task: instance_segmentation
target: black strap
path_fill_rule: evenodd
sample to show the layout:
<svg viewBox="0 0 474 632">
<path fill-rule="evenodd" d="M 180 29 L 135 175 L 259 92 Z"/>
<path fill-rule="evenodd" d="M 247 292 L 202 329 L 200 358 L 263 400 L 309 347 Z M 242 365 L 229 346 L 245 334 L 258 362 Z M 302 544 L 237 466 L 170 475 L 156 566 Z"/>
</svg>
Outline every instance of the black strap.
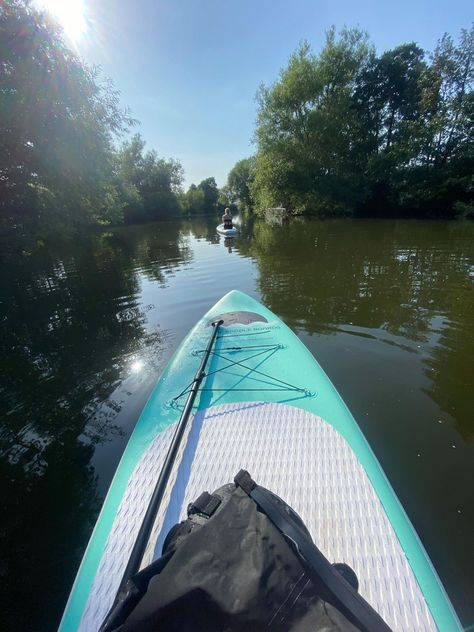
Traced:
<svg viewBox="0 0 474 632">
<path fill-rule="evenodd" d="M 242 469 L 234 478 L 234 483 L 243 490 L 246 494 L 250 496 L 252 491 L 256 487 L 256 483 L 253 480 L 250 475 L 247 471 Z"/>
<path fill-rule="evenodd" d="M 221 503 L 221 500 L 218 496 L 209 494 L 206 490 L 194 502 L 189 505 L 187 512 L 189 517 L 193 514 L 200 514 L 210 518 Z"/>
<path fill-rule="evenodd" d="M 253 480 L 248 472 L 241 470 L 234 479 L 235 484 L 243 489 L 255 502 L 260 509 L 287 540 L 304 562 L 309 574 L 318 585 L 322 583 L 329 594 L 324 597 L 363 632 L 392 632 L 389 627 L 380 616 L 342 576 L 325 557 L 304 531 L 295 523 L 289 520 L 289 516 L 264 488 L 259 487 Z"/>
</svg>

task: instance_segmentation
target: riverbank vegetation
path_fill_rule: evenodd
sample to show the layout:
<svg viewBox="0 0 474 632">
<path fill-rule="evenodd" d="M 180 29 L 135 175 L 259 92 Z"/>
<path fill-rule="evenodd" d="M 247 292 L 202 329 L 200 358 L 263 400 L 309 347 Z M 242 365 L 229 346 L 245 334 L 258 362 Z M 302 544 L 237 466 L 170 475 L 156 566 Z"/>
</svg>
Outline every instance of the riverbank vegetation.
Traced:
<svg viewBox="0 0 474 632">
<path fill-rule="evenodd" d="M 118 96 L 112 85 L 101 77 L 99 72 L 83 65 L 65 45 L 59 27 L 44 14 L 39 14 L 24 0 L 11 0 L 0 7 L 0 216 L 2 229 L 14 229 L 18 232 L 40 235 L 45 227 L 54 227 L 60 230 L 97 222 L 116 222 L 122 219 L 122 205 L 114 162 L 113 140 L 133 122 L 128 112 L 120 108 Z"/>
<path fill-rule="evenodd" d="M 293 54 L 274 85 L 261 87 L 257 95 L 259 108 L 255 137 L 257 152 L 254 158 L 237 163 L 229 175 L 229 188 L 241 204 L 262 213 L 269 207 L 282 206 L 297 214 L 354 215 L 474 216 L 474 28 L 462 31 L 456 44 L 449 35 L 442 36 L 433 53 L 427 53 L 414 43 L 403 44 L 378 56 L 366 34 L 356 29 L 345 29 L 338 35 L 331 29 L 319 54 L 314 54 L 306 42 Z"/>
<path fill-rule="evenodd" d="M 98 69 L 88 67 L 66 46 L 60 27 L 45 13 L 38 12 L 28 0 L 9 0 L 0 6 L 0 233 L 18 236 L 32 236 L 38 239 L 52 233 L 70 234 L 79 229 L 92 226 L 150 221 L 175 214 L 214 211 L 218 208 L 219 191 L 214 178 L 208 178 L 196 186 L 192 185 L 186 194 L 182 189 L 184 172 L 179 160 L 162 158 L 153 150 L 145 151 L 145 142 L 138 133 L 124 141 L 125 135 L 136 123 L 128 111 L 120 106 L 118 93 L 111 82 L 103 77 Z"/>
<path fill-rule="evenodd" d="M 297 49 L 273 86 L 262 86 L 258 93 L 258 116 L 255 134 L 256 155 L 239 161 L 229 173 L 227 185 L 220 191 L 213 176 L 183 190 L 184 172 L 179 160 L 160 157 L 155 150 L 146 150 L 142 136 L 128 134 L 137 123 L 127 109 L 121 108 L 118 91 L 97 69 L 86 66 L 65 44 L 61 29 L 46 13 L 38 12 L 28 0 L 9 0 L 0 5 L 0 233 L 42 240 L 48 234 L 68 235 L 91 226 L 149 221 L 175 215 L 218 212 L 230 204 L 262 214 L 268 207 L 283 206 L 294 214 L 357 215 L 474 216 L 474 28 L 462 32 L 457 44 L 446 34 L 430 55 L 412 42 L 377 55 L 366 34 L 356 29 L 329 32 L 323 49 L 316 55 L 305 42 Z"/>
</svg>

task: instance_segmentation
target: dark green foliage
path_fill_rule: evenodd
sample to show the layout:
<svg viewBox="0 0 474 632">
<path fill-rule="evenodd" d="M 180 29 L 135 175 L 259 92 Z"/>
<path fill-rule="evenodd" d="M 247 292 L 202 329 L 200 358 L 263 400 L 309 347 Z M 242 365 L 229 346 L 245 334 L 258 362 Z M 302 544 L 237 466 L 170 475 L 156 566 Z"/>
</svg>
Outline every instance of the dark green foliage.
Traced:
<svg viewBox="0 0 474 632">
<path fill-rule="evenodd" d="M 31 8 L 30 3 L 22 0 L 10 0 L 0 6 L 0 221 L 3 228 L 16 227 L 23 231 L 39 233 L 48 228 L 64 229 L 98 221 L 120 221 L 122 208 L 112 176 L 112 141 L 114 135 L 124 130 L 132 121 L 119 107 L 117 93 L 110 84 L 101 80 L 97 71 L 83 65 L 65 45 L 57 26 L 43 14 L 39 14 Z"/>
<path fill-rule="evenodd" d="M 252 204 L 258 213 L 269 207 L 283 205 L 295 213 L 318 213 L 323 215 L 372 214 L 410 214 L 454 217 L 472 215 L 474 211 L 474 28 L 462 32 L 457 46 L 447 34 L 442 38 L 433 54 L 429 57 L 414 43 L 404 44 L 377 56 L 366 35 L 357 29 L 344 29 L 337 38 L 334 29 L 328 33 L 326 43 L 319 55 L 314 55 L 306 42 L 291 56 L 288 64 L 272 87 L 261 86 L 258 94 L 259 112 L 255 137 L 258 149 L 253 169 L 242 180 L 243 166 L 238 162 L 229 175 L 229 189 L 247 206 Z"/>
<path fill-rule="evenodd" d="M 160 159 L 153 150 L 143 154 L 143 142 L 138 135 L 123 146 L 117 154 L 113 142 L 135 122 L 119 105 L 119 96 L 110 81 L 104 80 L 97 69 L 88 68 L 65 46 L 59 26 L 45 14 L 36 11 L 28 0 L 8 0 L 0 4 L 0 229 L 20 235 L 39 238 L 50 233 L 67 232 L 85 226 L 154 219 L 161 214 L 180 210 L 177 194 L 183 175 L 181 166 L 177 161 Z"/>
<path fill-rule="evenodd" d="M 197 187 L 203 191 L 204 210 L 215 210 L 219 195 L 219 191 L 214 177 L 209 177 L 202 181 Z"/>
<path fill-rule="evenodd" d="M 150 221 L 168 214 L 180 212 L 181 207 L 178 197 L 183 179 L 183 169 L 179 162 L 172 159 L 166 160 L 158 157 L 155 151 L 149 151 L 143 154 L 145 143 L 139 134 L 135 134 L 130 141 L 124 143 L 117 156 L 117 173 L 120 184 L 121 196 L 125 204 L 124 213 L 125 222 Z"/>
<path fill-rule="evenodd" d="M 182 207 L 185 212 L 197 214 L 211 212 L 215 212 L 219 205 L 218 202 L 220 197 L 220 193 L 214 177 L 210 177 L 200 182 L 200 185 L 191 184 L 187 192 L 182 197 Z"/>
<path fill-rule="evenodd" d="M 228 176 L 226 192 L 229 201 L 238 204 L 244 209 L 248 209 L 252 206 L 251 189 L 255 174 L 256 161 L 254 156 L 238 161 L 230 172 Z"/>
</svg>

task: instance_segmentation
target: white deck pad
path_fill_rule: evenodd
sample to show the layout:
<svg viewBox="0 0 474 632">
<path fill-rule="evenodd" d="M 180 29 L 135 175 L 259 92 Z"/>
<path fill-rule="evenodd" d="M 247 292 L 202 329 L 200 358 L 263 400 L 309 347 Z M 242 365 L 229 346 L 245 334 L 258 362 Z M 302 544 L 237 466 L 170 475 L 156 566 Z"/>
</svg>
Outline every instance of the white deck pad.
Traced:
<svg viewBox="0 0 474 632">
<path fill-rule="evenodd" d="M 359 591 L 395 631 L 425 631 L 437 629 L 398 539 L 368 478 L 350 447 L 340 434 L 321 418 L 300 409 L 284 404 L 250 402 L 217 406 L 200 411 L 195 416 L 181 447 L 144 561 L 145 565 L 150 562 L 157 541 L 156 558 L 160 555 L 161 545 L 170 527 L 186 517 L 186 507 L 204 491 L 212 491 L 230 481 L 241 468 L 248 470 L 256 482 L 278 494 L 301 516 L 317 545 L 331 562 L 347 562 L 359 578 Z M 98 630 L 112 603 L 175 428 L 174 424 L 156 437 L 144 453 L 129 482 L 110 533 L 81 621 L 80 630 L 90 632 Z"/>
</svg>

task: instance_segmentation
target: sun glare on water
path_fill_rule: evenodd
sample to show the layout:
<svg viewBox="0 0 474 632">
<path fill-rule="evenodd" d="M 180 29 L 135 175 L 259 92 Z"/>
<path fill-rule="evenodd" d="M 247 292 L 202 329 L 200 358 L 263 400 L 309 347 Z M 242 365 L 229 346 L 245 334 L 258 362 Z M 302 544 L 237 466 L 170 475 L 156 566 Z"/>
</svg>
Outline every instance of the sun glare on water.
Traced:
<svg viewBox="0 0 474 632">
<path fill-rule="evenodd" d="M 79 42 L 87 27 L 85 16 L 85 11 L 84 0 L 40 0 L 39 4 L 41 8 L 46 10 L 57 20 L 64 30 L 65 34 L 75 43 Z"/>
</svg>

